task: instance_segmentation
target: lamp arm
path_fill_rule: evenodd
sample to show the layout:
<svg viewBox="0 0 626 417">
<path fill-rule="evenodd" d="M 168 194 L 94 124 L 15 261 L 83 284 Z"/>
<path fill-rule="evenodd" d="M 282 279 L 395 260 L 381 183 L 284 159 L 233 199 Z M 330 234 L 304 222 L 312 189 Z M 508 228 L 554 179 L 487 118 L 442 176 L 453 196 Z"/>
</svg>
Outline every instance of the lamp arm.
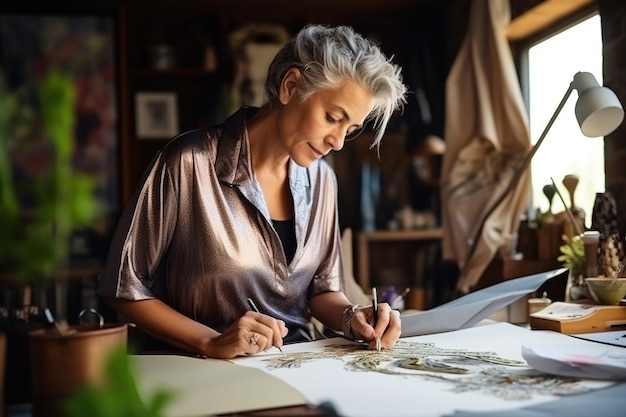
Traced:
<svg viewBox="0 0 626 417">
<path fill-rule="evenodd" d="M 528 165 L 542 143 L 568 99 L 573 90 L 573 83 L 570 84 L 566 92 L 551 118 L 547 124 L 538 140 L 531 150 L 526 156 L 520 169 L 523 173 L 524 168 Z"/>
<path fill-rule="evenodd" d="M 484 219 L 486 219 L 506 197 L 517 184 L 521 177 L 544 140 L 568 99 L 574 89 L 572 83 L 570 83 L 569 87 L 558 105 L 536 143 L 526 155 L 517 168 L 504 192 L 489 211 L 487 215 Z"/>
<path fill-rule="evenodd" d="M 490 216 L 516 186 L 533 157 L 544 140 L 568 99 L 574 88 L 571 82 L 568 88 L 562 99 L 542 133 L 537 142 L 527 154 L 516 169 L 508 185 L 495 202 L 489 208 L 485 215 L 481 220 L 481 224 L 476 233 L 472 241 L 472 245 L 465 261 L 464 267 L 468 265 L 473 256 L 486 222 Z"/>
</svg>

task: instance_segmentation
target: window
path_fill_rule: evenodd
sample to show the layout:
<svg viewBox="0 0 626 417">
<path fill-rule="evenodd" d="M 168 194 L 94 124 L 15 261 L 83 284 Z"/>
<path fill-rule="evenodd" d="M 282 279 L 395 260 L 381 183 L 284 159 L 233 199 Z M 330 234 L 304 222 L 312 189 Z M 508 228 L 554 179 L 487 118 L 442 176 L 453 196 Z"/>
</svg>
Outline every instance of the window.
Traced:
<svg viewBox="0 0 626 417">
<path fill-rule="evenodd" d="M 543 38 L 527 48 L 527 97 L 530 123 L 531 141 L 536 142 L 572 81 L 574 74 L 580 71 L 592 73 L 602 86 L 602 46 L 600 17 L 596 12 L 562 31 Z M 588 138 L 581 133 L 574 115 L 574 107 L 578 93 L 573 92 L 554 123 L 550 131 L 531 162 L 532 190 L 532 208 L 538 208 L 543 213 L 549 209 L 548 200 L 543 193 L 543 186 L 551 183 L 551 176 L 569 206 L 570 197 L 562 182 L 565 175 L 570 174 L 578 175 L 580 181 L 574 193 L 574 204 L 585 211 L 587 228 L 591 226 L 591 216 L 596 193 L 605 192 L 604 165 L 604 138 Z M 563 212 L 564 207 L 559 198 L 555 195 L 552 206 L 552 213 Z"/>
</svg>

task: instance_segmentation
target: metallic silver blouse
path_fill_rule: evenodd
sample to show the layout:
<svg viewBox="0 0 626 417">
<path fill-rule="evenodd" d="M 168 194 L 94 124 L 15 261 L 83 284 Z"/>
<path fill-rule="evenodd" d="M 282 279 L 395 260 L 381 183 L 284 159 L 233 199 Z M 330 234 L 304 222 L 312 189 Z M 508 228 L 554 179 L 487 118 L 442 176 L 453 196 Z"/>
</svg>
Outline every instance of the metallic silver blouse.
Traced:
<svg viewBox="0 0 626 417">
<path fill-rule="evenodd" d="M 337 182 L 333 171 L 325 161 L 321 160 L 304 169 L 290 160 L 289 181 L 294 205 L 297 248 L 292 262 L 288 265 L 279 237 L 273 227 L 261 188 L 252 171 L 245 118 L 255 109 L 243 108 L 227 119 L 223 125 L 184 133 L 171 140 L 157 155 L 144 175 L 143 182 L 124 211 L 117 228 L 97 291 L 100 296 L 134 300 L 159 298 L 183 314 L 221 332 L 248 310 L 247 297 L 253 297 L 261 312 L 284 320 L 290 328 L 308 328 L 307 299 L 322 292 L 342 290 L 342 265 L 337 207 Z"/>
</svg>

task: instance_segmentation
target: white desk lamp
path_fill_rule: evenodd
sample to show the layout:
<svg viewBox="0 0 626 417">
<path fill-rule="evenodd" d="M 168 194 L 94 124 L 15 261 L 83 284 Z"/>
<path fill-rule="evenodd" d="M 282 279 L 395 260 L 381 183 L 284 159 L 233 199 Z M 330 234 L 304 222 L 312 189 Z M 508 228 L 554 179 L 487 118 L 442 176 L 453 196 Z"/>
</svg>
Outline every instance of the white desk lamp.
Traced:
<svg viewBox="0 0 626 417">
<path fill-rule="evenodd" d="M 579 72 L 574 75 L 573 80 L 543 132 L 535 145 L 525 159 L 520 171 L 519 178 L 543 141 L 573 90 L 577 90 L 579 95 L 575 108 L 575 114 L 582 133 L 588 137 L 596 137 L 608 135 L 620 125 L 624 117 L 624 112 L 621 103 L 613 91 L 606 87 L 600 86 L 594 76 L 587 72 Z"/>
<path fill-rule="evenodd" d="M 469 251 L 465 265 L 469 264 L 481 235 L 485 222 L 493 212 L 516 186 L 537 151 L 572 92 L 577 89 L 579 97 L 575 106 L 575 114 L 582 133 L 588 137 L 596 137 L 608 135 L 612 132 L 622 123 L 624 116 L 624 111 L 620 102 L 615 93 L 607 87 L 600 86 L 594 76 L 587 72 L 579 72 L 574 75 L 572 82 L 538 140 L 521 162 L 519 166 L 515 171 L 508 185 L 501 195 L 487 211 L 473 240 L 473 244 Z"/>
</svg>

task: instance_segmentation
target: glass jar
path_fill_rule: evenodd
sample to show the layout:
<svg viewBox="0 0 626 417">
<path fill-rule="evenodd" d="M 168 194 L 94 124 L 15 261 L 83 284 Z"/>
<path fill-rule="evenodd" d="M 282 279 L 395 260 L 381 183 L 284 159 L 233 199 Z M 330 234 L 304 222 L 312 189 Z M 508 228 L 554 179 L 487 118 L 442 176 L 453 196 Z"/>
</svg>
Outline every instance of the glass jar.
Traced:
<svg viewBox="0 0 626 417">
<path fill-rule="evenodd" d="M 564 301 L 567 302 L 579 300 L 583 300 L 590 299 L 590 293 L 584 279 L 585 275 L 585 271 L 582 269 L 570 269 L 568 275 L 565 293 Z"/>
</svg>

